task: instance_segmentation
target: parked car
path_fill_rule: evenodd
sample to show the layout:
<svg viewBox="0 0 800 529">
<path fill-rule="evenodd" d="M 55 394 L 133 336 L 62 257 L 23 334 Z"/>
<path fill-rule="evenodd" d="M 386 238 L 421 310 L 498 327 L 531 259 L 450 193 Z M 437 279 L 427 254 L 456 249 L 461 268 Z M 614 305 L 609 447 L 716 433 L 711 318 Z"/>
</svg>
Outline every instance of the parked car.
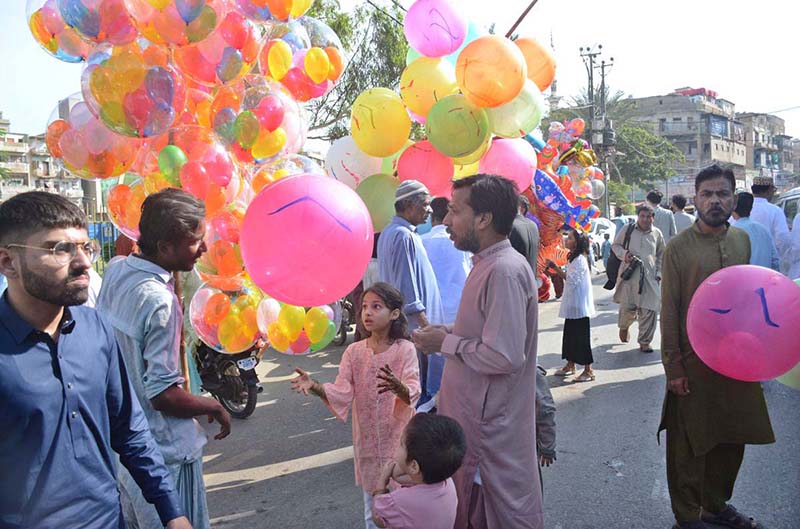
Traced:
<svg viewBox="0 0 800 529">
<path fill-rule="evenodd" d="M 591 229 L 588 234 L 589 235 L 592 251 L 596 261 L 602 260 L 601 250 L 604 239 L 604 234 L 608 233 L 611 242 L 613 243 L 617 229 L 615 222 L 606 218 L 600 217 L 593 220 Z"/>
<path fill-rule="evenodd" d="M 776 199 L 775 204 L 783 210 L 789 227 L 791 230 L 794 219 L 800 208 L 800 187 L 797 187 L 783 193 Z"/>
</svg>

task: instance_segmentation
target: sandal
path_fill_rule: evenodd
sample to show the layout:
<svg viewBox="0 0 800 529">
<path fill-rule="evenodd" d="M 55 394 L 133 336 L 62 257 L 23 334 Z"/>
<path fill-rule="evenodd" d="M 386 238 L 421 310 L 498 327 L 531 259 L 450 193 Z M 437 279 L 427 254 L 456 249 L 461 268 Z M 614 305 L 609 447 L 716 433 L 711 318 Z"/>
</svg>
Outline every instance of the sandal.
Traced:
<svg viewBox="0 0 800 529">
<path fill-rule="evenodd" d="M 554 375 L 559 376 L 566 376 L 575 374 L 575 370 L 573 366 L 573 368 L 567 368 L 566 366 L 559 369 L 554 372 Z"/>
<path fill-rule="evenodd" d="M 764 529 L 764 526 L 757 522 L 751 517 L 739 513 L 733 505 L 728 504 L 724 510 L 716 514 L 704 511 L 701 514 L 701 521 L 721 525 L 737 529 Z"/>
<path fill-rule="evenodd" d="M 624 343 L 628 343 L 629 339 L 629 333 L 628 329 L 620 329 L 619 332 L 619 337 L 621 342 Z"/>
<path fill-rule="evenodd" d="M 574 379 L 575 382 L 583 382 L 594 381 L 596 377 L 594 373 L 589 373 L 583 372 L 581 375 Z"/>
<path fill-rule="evenodd" d="M 654 351 L 654 349 L 647 344 L 640 344 L 640 351 L 643 353 L 653 353 Z"/>
</svg>

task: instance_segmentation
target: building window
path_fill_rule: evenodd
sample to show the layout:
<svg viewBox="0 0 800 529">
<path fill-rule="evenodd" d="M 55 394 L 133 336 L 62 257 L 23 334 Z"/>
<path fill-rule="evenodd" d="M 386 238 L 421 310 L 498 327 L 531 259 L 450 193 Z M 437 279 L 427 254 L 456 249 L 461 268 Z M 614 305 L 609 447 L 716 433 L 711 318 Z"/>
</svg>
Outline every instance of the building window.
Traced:
<svg viewBox="0 0 800 529">
<path fill-rule="evenodd" d="M 705 143 L 703 149 L 703 153 L 707 155 L 710 154 L 710 145 L 709 143 Z"/>
<path fill-rule="evenodd" d="M 689 143 L 687 147 L 687 154 L 691 155 L 693 153 L 693 149 L 694 145 L 691 143 Z"/>
<path fill-rule="evenodd" d="M 716 144 L 713 146 L 715 147 L 715 151 L 718 150 L 719 146 L 720 145 Z"/>
</svg>

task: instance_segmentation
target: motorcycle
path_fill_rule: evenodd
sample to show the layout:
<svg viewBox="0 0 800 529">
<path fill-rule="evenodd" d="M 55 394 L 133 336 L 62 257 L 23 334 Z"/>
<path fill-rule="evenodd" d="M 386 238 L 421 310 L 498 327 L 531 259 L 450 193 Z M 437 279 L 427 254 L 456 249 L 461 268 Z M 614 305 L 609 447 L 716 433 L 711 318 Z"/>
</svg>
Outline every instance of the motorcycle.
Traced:
<svg viewBox="0 0 800 529">
<path fill-rule="evenodd" d="M 333 344 L 339 346 L 343 345 L 347 342 L 348 333 L 351 327 L 356 324 L 356 313 L 354 303 L 350 296 L 341 299 L 338 303 L 339 306 L 336 312 L 340 312 L 340 319 L 336 337 L 332 341 Z M 333 320 L 337 320 L 336 316 Z"/>
<path fill-rule="evenodd" d="M 202 389 L 210 393 L 235 418 L 244 419 L 251 415 L 255 409 L 257 400 L 257 395 L 263 391 L 255 370 L 263 353 L 263 346 L 259 344 L 245 351 L 235 354 L 229 354 L 221 353 L 200 342 L 194 350 L 195 359 L 201 379 Z"/>
</svg>

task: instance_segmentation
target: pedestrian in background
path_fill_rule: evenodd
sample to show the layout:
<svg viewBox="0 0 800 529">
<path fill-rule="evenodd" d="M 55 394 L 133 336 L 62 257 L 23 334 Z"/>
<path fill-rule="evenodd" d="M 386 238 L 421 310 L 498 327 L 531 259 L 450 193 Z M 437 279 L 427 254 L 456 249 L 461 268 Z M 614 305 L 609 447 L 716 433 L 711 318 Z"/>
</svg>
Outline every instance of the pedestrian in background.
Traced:
<svg viewBox="0 0 800 529">
<path fill-rule="evenodd" d="M 571 229 L 566 236 L 565 246 L 569 250 L 568 261 L 565 269 L 556 266 L 552 261 L 548 260 L 548 266 L 564 279 L 565 287 L 558 317 L 565 318 L 562 341 L 562 359 L 566 360 L 566 364 L 554 373 L 559 376 L 574 375 L 576 363 L 585 367 L 582 372 L 574 381 L 585 382 L 596 380 L 592 366 L 594 362 L 591 345 L 590 319 L 595 313 L 588 254 L 590 247 L 589 239 L 585 234 Z"/>
<path fill-rule="evenodd" d="M 665 244 L 661 231 L 653 225 L 654 219 L 654 209 L 648 204 L 637 206 L 637 221 L 631 234 L 627 249 L 624 245 L 626 230 L 620 230 L 611 249 L 622 262 L 613 299 L 619 306 L 619 338 L 624 343 L 628 343 L 630 326 L 637 320 L 639 325 L 638 340 L 641 352 L 652 353 L 651 343 L 653 339 L 657 323 L 657 315 L 660 308 L 661 292 L 660 286 L 662 261 Z"/>
<path fill-rule="evenodd" d="M 300 368 L 296 369 L 298 376 L 291 381 L 292 390 L 305 395 L 312 393 L 321 399 L 337 418 L 345 422 L 352 407 L 352 428 L 356 484 L 363 489 L 365 528 L 376 528 L 373 517 L 373 491 L 382 489 L 381 472 L 385 465 L 392 460 L 406 425 L 414 414 L 414 407 L 420 395 L 419 371 L 415 347 L 408 339 L 408 324 L 403 309 L 404 301 L 399 291 L 390 285 L 380 282 L 367 289 L 363 296 L 362 317 L 368 337 L 349 346 L 343 353 L 335 383 L 321 384 Z"/>
<path fill-rule="evenodd" d="M 651 190 L 646 197 L 647 202 L 653 210 L 654 216 L 653 224 L 661 233 L 665 244 L 667 244 L 671 238 L 677 234 L 676 222 L 672 211 L 660 206 L 664 194 L 657 190 Z"/>
<path fill-rule="evenodd" d="M 540 236 L 537 224 L 528 218 L 526 216 L 530 208 L 530 203 L 527 197 L 523 195 L 519 195 L 518 200 L 518 213 L 515 217 L 509 237 L 512 247 L 520 253 L 526 260 L 529 264 L 535 277 L 537 273 L 537 265 Z"/>
<path fill-rule="evenodd" d="M 601 253 L 604 265 L 604 270 L 607 269 L 609 259 L 611 254 L 612 248 L 612 244 L 610 241 L 610 233 L 604 233 L 604 241 L 601 247 Z"/>
<path fill-rule="evenodd" d="M 671 209 L 673 213 L 676 227 L 676 234 L 688 229 L 696 221 L 695 217 L 689 214 L 684 211 L 687 203 L 687 200 L 685 196 L 681 194 L 675 194 L 671 200 Z"/>
<path fill-rule="evenodd" d="M 754 201 L 753 194 L 742 192 L 736 196 L 736 206 L 732 213 L 735 220 L 732 225 L 746 232 L 750 241 L 750 264 L 765 267 L 780 272 L 780 260 L 777 249 L 770 233 L 767 228 L 754 221 L 750 217 Z"/>
</svg>

